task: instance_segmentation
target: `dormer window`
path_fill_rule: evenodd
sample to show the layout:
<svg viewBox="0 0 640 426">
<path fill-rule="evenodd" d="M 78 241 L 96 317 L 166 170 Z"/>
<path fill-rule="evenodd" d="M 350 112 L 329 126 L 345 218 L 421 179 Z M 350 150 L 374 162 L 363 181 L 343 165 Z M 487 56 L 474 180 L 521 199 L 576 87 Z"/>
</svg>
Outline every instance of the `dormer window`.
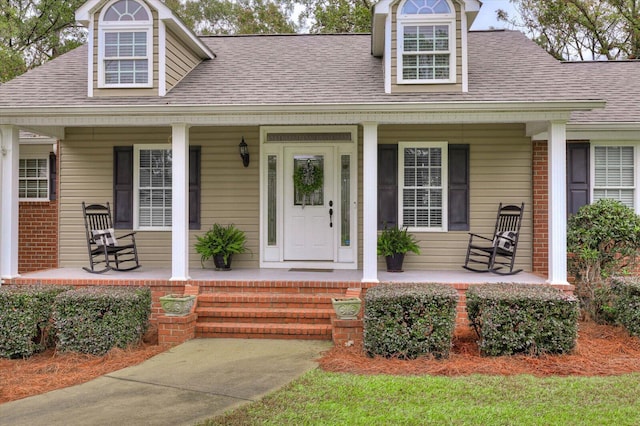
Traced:
<svg viewBox="0 0 640 426">
<path fill-rule="evenodd" d="M 153 69 L 152 16 L 150 11 L 143 2 L 132 0 L 118 0 L 110 3 L 104 8 L 99 20 L 98 59 L 98 87 L 110 88 L 152 87 L 153 81 Z"/>
<path fill-rule="evenodd" d="M 455 26 L 456 18 L 454 6 L 448 0 L 407 0 L 399 5 L 398 20 L 398 83 L 407 84 L 456 83 L 456 63 Z"/>
</svg>

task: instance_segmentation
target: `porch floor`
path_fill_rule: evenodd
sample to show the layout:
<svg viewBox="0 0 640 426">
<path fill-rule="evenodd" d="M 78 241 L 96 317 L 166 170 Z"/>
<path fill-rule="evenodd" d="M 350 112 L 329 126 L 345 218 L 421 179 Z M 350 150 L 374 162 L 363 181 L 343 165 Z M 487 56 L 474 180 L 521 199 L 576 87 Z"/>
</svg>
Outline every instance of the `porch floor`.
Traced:
<svg viewBox="0 0 640 426">
<path fill-rule="evenodd" d="M 219 271 L 197 268 L 189 271 L 190 279 L 201 281 L 273 281 L 304 282 L 308 281 L 319 282 L 360 282 L 362 278 L 362 270 L 321 270 L 295 271 L 287 269 L 236 269 L 229 271 Z M 414 271 L 407 270 L 401 273 L 391 273 L 384 271 L 378 271 L 378 281 L 383 282 L 432 282 L 458 284 L 468 284 L 510 282 L 526 284 L 545 284 L 547 279 L 531 273 L 521 272 L 515 275 L 505 276 L 489 273 L 475 273 L 462 269 L 458 271 L 450 270 Z M 31 280 L 63 279 L 76 280 L 104 281 L 123 280 L 167 280 L 171 279 L 171 270 L 167 268 L 150 268 L 142 267 L 136 270 L 125 272 L 110 271 L 103 274 L 92 274 L 85 271 L 81 268 L 59 268 L 21 274 L 20 278 Z"/>
</svg>

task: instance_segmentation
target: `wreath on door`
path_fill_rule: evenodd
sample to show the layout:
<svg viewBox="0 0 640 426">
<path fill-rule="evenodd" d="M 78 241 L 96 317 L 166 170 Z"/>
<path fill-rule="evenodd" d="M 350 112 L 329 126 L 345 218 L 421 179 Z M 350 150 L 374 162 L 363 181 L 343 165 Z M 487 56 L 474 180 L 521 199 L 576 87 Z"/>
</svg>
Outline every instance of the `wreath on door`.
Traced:
<svg viewBox="0 0 640 426">
<path fill-rule="evenodd" d="M 296 191 L 303 196 L 308 196 L 323 187 L 323 172 L 321 168 L 314 164 L 309 160 L 307 160 L 306 164 L 297 168 L 294 173 L 294 186 Z"/>
</svg>

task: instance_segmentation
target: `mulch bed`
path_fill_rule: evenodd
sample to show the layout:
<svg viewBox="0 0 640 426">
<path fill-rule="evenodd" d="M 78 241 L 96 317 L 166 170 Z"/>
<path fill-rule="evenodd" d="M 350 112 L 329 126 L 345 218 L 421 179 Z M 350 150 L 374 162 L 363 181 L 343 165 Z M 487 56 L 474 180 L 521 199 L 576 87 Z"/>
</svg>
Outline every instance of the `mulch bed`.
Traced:
<svg viewBox="0 0 640 426">
<path fill-rule="evenodd" d="M 388 359 L 381 357 L 370 358 L 363 354 L 362 347 L 335 347 L 324 354 L 319 361 L 321 368 L 327 371 L 365 374 L 420 375 L 424 374 L 450 376 L 477 374 L 506 375 L 529 374 L 540 377 L 549 376 L 593 376 L 616 375 L 640 371 L 640 339 L 631 336 L 622 328 L 586 323 L 581 323 L 576 351 L 568 355 L 533 357 L 528 356 L 480 357 L 474 332 L 469 328 L 460 329 L 455 333 L 453 349 L 449 359 L 439 360 L 424 358 L 413 360 Z M 26 359 L 9 360 L 0 358 L 0 403 L 11 401 L 69 386 L 82 383 L 128 366 L 135 365 L 165 350 L 152 341 L 131 349 L 115 349 L 103 356 L 95 356 L 72 353 L 60 353 L 50 350 Z"/>
<path fill-rule="evenodd" d="M 361 346 L 341 347 L 334 347 L 319 360 L 321 368 L 326 371 L 362 374 L 421 375 L 457 376 L 475 374 L 502 375 L 531 374 L 538 377 L 555 376 L 598 376 L 617 375 L 634 372 L 640 372 L 640 339 L 630 336 L 623 328 L 600 325 L 588 322 L 581 322 L 579 326 L 579 335 L 576 348 L 573 353 L 565 355 L 548 355 L 539 357 L 525 356 L 481 357 L 476 342 L 477 338 L 474 331 L 466 327 L 457 330 L 454 337 L 453 348 L 449 358 L 444 360 L 436 360 L 425 357 L 414 360 L 389 359 L 382 357 L 369 358 L 364 354 Z"/>
</svg>

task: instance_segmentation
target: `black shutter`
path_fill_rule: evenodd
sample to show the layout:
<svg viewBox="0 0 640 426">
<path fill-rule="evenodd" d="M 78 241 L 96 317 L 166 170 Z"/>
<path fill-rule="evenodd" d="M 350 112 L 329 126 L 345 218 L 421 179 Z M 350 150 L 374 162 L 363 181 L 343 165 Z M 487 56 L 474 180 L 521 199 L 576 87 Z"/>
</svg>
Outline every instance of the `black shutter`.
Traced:
<svg viewBox="0 0 640 426">
<path fill-rule="evenodd" d="M 448 230 L 453 231 L 467 231 L 471 228 L 469 224 L 470 208 L 469 162 L 469 144 L 453 144 L 448 146 L 448 168 L 449 172 L 448 193 Z"/>
<path fill-rule="evenodd" d="M 56 154 L 50 151 L 49 158 L 49 200 L 53 201 L 57 199 L 57 167 Z"/>
<path fill-rule="evenodd" d="M 201 225 L 200 203 L 201 195 L 201 146 L 190 146 L 189 151 L 189 229 L 200 229 Z"/>
<path fill-rule="evenodd" d="M 383 229 L 385 225 L 390 226 L 394 226 L 398 225 L 398 146 L 389 144 L 378 145 L 378 217 L 378 229 Z"/>
<path fill-rule="evenodd" d="M 114 227 L 121 229 L 133 229 L 133 146 L 116 146 L 114 149 L 113 190 L 113 213 Z"/>
<path fill-rule="evenodd" d="M 569 143 L 567 146 L 567 215 L 575 214 L 581 207 L 590 203 L 590 147 L 589 143 Z"/>
</svg>

